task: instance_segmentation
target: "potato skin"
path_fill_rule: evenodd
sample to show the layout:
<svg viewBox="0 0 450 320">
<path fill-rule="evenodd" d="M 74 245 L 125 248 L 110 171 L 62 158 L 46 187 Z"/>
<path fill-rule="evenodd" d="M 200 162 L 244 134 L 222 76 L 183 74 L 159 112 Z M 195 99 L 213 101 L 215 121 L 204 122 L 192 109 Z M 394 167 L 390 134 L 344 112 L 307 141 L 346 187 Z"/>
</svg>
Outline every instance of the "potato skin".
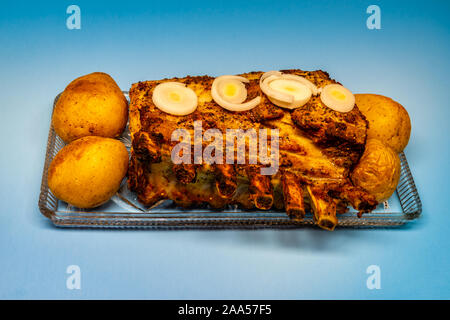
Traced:
<svg viewBox="0 0 450 320">
<path fill-rule="evenodd" d="M 385 145 L 380 141 L 376 139 L 367 139 L 365 150 L 359 162 L 351 173 L 351 179 L 354 184 L 362 188 L 374 196 L 378 202 L 386 201 L 394 192 L 398 184 L 401 168 L 399 156 L 393 149 Z"/>
<path fill-rule="evenodd" d="M 128 103 L 121 90 L 116 83 L 107 73 L 96 72 L 78 78 L 72 81 L 65 89 L 56 103 L 52 118 L 52 125 L 57 134 L 67 143 L 84 136 L 88 136 L 92 135 L 113 138 L 119 136 L 125 129 L 128 117 Z"/>
<path fill-rule="evenodd" d="M 122 180 L 126 174 L 128 167 L 128 153 L 123 143 L 115 139 L 92 136 L 88 136 L 76 140 L 69 144 L 59 151 L 51 163 L 48 172 L 48 184 L 51 191 L 56 197 L 77 207 L 82 208 L 92 208 L 101 205 L 110 199 L 118 189 Z"/>
<path fill-rule="evenodd" d="M 409 116 L 404 107 L 390 98 L 381 95 L 371 94 L 355 94 L 356 104 L 369 122 L 369 128 L 367 134 L 367 138 L 376 138 L 392 148 L 397 154 L 404 150 L 409 141 L 411 129 L 411 124 Z"/>
</svg>

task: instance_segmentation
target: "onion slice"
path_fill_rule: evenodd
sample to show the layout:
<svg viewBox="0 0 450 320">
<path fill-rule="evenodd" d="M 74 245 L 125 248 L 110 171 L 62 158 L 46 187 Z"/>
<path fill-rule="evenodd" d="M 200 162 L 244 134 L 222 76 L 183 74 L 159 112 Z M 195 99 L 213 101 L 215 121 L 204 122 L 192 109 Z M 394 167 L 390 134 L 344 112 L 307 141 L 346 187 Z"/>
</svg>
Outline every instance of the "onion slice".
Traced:
<svg viewBox="0 0 450 320">
<path fill-rule="evenodd" d="M 285 93 L 280 92 L 271 88 L 269 85 L 270 82 L 276 79 L 279 79 L 282 75 L 282 73 L 278 71 L 270 71 L 263 74 L 260 79 L 260 87 L 264 94 L 266 94 L 269 98 L 272 97 L 273 99 L 281 101 L 287 103 L 292 103 L 294 99 L 293 96 Z"/>
<path fill-rule="evenodd" d="M 227 102 L 239 104 L 243 103 L 247 98 L 247 91 L 242 79 L 230 78 L 225 78 L 221 81 L 218 82 L 218 86 L 217 88 L 219 95 L 223 97 Z M 243 78 L 246 80 L 248 79 Z"/>
<path fill-rule="evenodd" d="M 214 101 L 222 107 L 230 111 L 247 111 L 255 107 L 260 104 L 261 98 L 259 96 L 245 103 L 243 103 L 247 97 L 247 91 L 244 84 L 250 82 L 247 78 L 239 76 L 225 75 L 216 78 L 213 82 L 211 90 L 211 94 Z M 227 86 L 232 86 L 236 92 L 232 92 L 229 94 L 227 94 Z"/>
<path fill-rule="evenodd" d="M 301 83 L 307 86 L 311 89 L 313 95 L 318 95 L 319 91 L 319 90 L 316 85 L 307 79 L 303 77 L 292 74 L 283 74 L 282 77 L 284 79 L 289 79 L 300 82 Z"/>
<path fill-rule="evenodd" d="M 328 107 L 333 110 L 340 112 L 346 113 L 352 110 L 355 104 L 355 98 L 351 91 L 341 85 L 337 84 L 329 84 L 322 88 L 320 97 L 322 102 Z"/>
<path fill-rule="evenodd" d="M 293 101 L 289 103 L 281 101 L 269 96 L 269 100 L 276 105 L 284 108 L 293 109 L 300 107 L 304 105 L 311 99 L 312 93 L 311 88 L 302 83 L 297 81 L 281 78 L 280 79 L 276 79 L 269 83 L 269 87 L 279 92 L 285 92 L 291 96 Z"/>
<path fill-rule="evenodd" d="M 196 93 L 192 89 L 188 88 L 185 84 L 178 82 L 165 82 L 156 86 L 153 91 L 152 100 L 156 107 L 165 112 L 174 115 L 181 116 L 189 114 L 195 111 L 197 107 L 198 103 L 198 99 Z"/>
<path fill-rule="evenodd" d="M 303 77 L 291 74 L 284 74 L 278 71 L 270 71 L 263 74 L 260 79 L 260 89 L 264 92 L 271 102 L 280 107 L 291 109 L 294 109 L 302 106 L 308 102 L 312 95 L 316 95 L 319 93 L 319 89 L 310 81 Z"/>
</svg>

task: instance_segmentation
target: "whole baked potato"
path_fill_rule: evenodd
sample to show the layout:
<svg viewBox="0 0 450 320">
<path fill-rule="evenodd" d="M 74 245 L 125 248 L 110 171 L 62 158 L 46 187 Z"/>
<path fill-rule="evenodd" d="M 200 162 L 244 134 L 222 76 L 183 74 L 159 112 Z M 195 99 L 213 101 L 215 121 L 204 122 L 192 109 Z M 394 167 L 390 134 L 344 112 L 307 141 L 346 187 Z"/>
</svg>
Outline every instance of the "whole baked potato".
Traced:
<svg viewBox="0 0 450 320">
<path fill-rule="evenodd" d="M 123 143 L 115 139 L 92 136 L 87 136 L 74 141 L 62 148 L 54 158 L 50 165 L 48 173 L 48 184 L 51 191 L 56 197 L 77 207 L 82 208 L 90 208 L 98 206 L 106 202 L 113 196 L 120 186 L 122 180 L 126 174 L 128 166 L 128 153 Z"/>
<path fill-rule="evenodd" d="M 400 177 L 400 160 L 397 153 L 380 141 L 376 139 L 367 139 L 365 150 L 360 160 L 354 169 L 351 174 L 351 179 L 354 184 L 364 189 L 375 197 L 378 202 L 381 202 L 386 200 L 392 195 L 396 188 Z"/>
<path fill-rule="evenodd" d="M 65 89 L 56 103 L 52 118 L 52 125 L 57 134 L 67 143 L 84 136 L 88 136 L 93 135 L 113 138 L 119 136 L 125 129 L 128 117 L 128 103 L 121 90 L 116 83 L 107 73 L 96 72 L 78 78 L 72 81 Z"/>
<path fill-rule="evenodd" d="M 355 94 L 356 104 L 369 122 L 369 128 L 367 134 L 368 138 L 375 138 L 381 141 L 398 153 L 404 150 L 409 141 L 411 129 L 411 122 L 407 111 L 402 105 L 391 99 L 382 95 L 370 94 Z"/>
</svg>

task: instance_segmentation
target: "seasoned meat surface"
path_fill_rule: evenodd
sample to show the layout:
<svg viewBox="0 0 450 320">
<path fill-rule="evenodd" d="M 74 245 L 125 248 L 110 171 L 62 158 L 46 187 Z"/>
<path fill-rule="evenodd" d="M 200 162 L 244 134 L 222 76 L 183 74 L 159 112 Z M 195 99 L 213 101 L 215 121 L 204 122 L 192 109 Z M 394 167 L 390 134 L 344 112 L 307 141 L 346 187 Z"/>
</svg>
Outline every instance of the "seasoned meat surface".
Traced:
<svg viewBox="0 0 450 320">
<path fill-rule="evenodd" d="M 128 181 L 130 189 L 136 192 L 140 201 L 148 206 L 164 199 L 170 199 L 181 206 L 192 206 L 206 203 L 218 209 L 229 204 L 237 204 L 246 209 L 285 209 L 292 219 L 302 219 L 307 209 L 312 210 L 317 224 L 323 228 L 332 230 L 337 224 L 336 212 L 340 212 L 349 204 L 361 212 L 371 211 L 377 204 L 374 198 L 350 183 L 349 174 L 364 150 L 368 123 L 356 105 L 351 112 L 341 113 L 331 110 L 322 104 L 319 97 L 314 97 L 304 106 L 291 111 L 274 106 L 261 91 L 258 82 L 263 72 L 253 72 L 240 75 L 250 80 L 246 86 L 249 100 L 261 95 L 261 103 L 253 109 L 245 112 L 231 112 L 213 102 L 210 91 L 214 77 L 200 76 L 140 82 L 132 85 L 130 92 L 130 130 L 132 138 L 132 147 Z M 175 130 L 184 129 L 191 134 L 192 139 L 188 143 L 194 150 L 194 132 L 201 122 L 200 152 L 205 152 L 213 139 L 208 139 L 204 134 L 209 129 L 217 129 L 225 135 L 228 129 L 240 129 L 244 131 L 266 129 L 269 134 L 277 130 L 279 151 L 277 170 L 271 175 L 262 174 L 261 168 L 269 166 L 260 162 L 250 163 L 250 142 L 245 150 L 237 149 L 237 144 L 233 145 L 232 155 L 234 162 L 230 164 L 225 161 L 227 150 L 224 137 L 223 150 L 223 164 L 203 162 L 191 154 L 189 163 L 173 163 L 171 156 L 180 141 L 172 138 Z M 158 109 L 152 102 L 152 92 L 157 85 L 167 81 L 176 81 L 184 83 L 198 95 L 198 107 L 193 113 L 185 116 L 173 116 Z M 282 72 L 303 76 L 320 87 L 336 82 L 323 71 L 282 70 Z M 274 145 L 273 136 L 268 135 L 269 155 Z M 256 144 L 259 149 L 263 147 L 259 139 Z M 238 161 L 239 155 L 245 159 L 244 163 Z"/>
</svg>

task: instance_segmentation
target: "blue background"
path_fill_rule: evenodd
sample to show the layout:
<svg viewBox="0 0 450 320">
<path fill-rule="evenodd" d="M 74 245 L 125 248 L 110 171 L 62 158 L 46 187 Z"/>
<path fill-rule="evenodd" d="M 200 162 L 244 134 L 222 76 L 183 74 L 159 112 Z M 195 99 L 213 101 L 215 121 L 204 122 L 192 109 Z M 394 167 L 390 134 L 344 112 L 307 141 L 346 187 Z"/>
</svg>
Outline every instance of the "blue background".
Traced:
<svg viewBox="0 0 450 320">
<path fill-rule="evenodd" d="M 139 1 L 127 2 L 60 1 L 36 3 L 2 1 L 0 11 L 1 162 L 0 167 L 0 298 L 193 298 L 282 298 L 309 299 L 450 298 L 449 150 L 449 61 L 450 1 L 261 1 L 249 2 L 228 0 L 223 2 L 174 1 L 166 2 Z M 243 231 L 121 231 L 56 229 L 39 212 L 37 204 L 53 98 L 74 78 L 95 71 L 110 73 L 122 89 L 127 90 L 133 82 L 164 77 L 203 74 L 217 75 L 284 68 L 324 69 L 354 92 L 380 93 L 392 97 L 406 107 L 412 119 L 412 134 L 406 153 L 423 202 L 423 217 L 413 225 L 393 230 L 355 230 L 339 229 L 332 233 L 316 229 Z M 67 290 L 66 285 L 66 267 L 73 264 L 81 267 L 81 290 Z M 366 7 L 375 3 L 381 7 L 382 30 L 368 30 Z M 66 9 L 72 3 L 81 7 L 82 30 L 68 30 Z M 373 263 L 381 267 L 381 290 L 368 290 L 366 268 Z"/>
</svg>

